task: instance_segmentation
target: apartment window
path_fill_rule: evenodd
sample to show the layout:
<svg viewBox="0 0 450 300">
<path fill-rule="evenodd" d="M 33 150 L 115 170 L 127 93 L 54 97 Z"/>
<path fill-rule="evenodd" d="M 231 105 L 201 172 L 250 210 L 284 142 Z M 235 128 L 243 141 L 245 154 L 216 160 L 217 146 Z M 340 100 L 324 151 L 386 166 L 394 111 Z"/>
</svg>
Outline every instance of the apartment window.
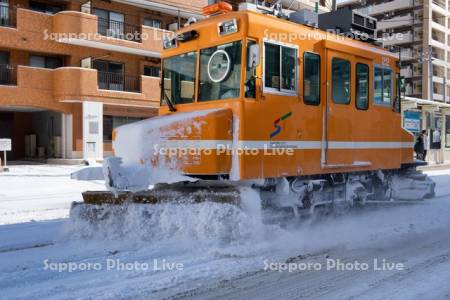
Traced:
<svg viewBox="0 0 450 300">
<path fill-rule="evenodd" d="M 124 20 L 124 15 L 120 13 L 105 10 L 94 8 L 92 13 L 98 17 L 98 30 L 99 34 L 106 36 L 118 38 L 123 38 L 125 30 L 124 25 L 125 27 Z"/>
<path fill-rule="evenodd" d="M 162 27 L 162 22 L 160 20 L 148 18 L 145 18 L 144 21 L 144 25 L 150 27 L 161 29 Z"/>
<path fill-rule="evenodd" d="M 390 105 L 392 100 L 392 72 L 389 68 L 379 67 L 374 67 L 374 103 L 384 105 Z"/>
<path fill-rule="evenodd" d="M 316 105 L 320 104 L 320 63 L 321 63 L 319 55 L 313 53 L 305 52 L 304 55 L 304 67 L 303 71 L 304 75 L 303 87 L 304 101 L 307 104 L 312 105 Z"/>
<path fill-rule="evenodd" d="M 160 77 L 160 69 L 159 67 L 151 66 L 144 66 L 144 74 L 145 76 L 156 77 Z"/>
<path fill-rule="evenodd" d="M 367 110 L 368 109 L 369 101 L 369 69 L 368 65 L 359 63 L 356 66 L 356 105 L 357 109 L 363 110 Z"/>
<path fill-rule="evenodd" d="M 113 62 L 101 60 L 94 60 L 93 64 L 93 68 L 100 72 L 123 74 L 124 72 L 124 65 L 121 63 L 117 62 Z"/>
<path fill-rule="evenodd" d="M 9 1 L 7 0 L 0 0 L 0 26 L 9 26 L 10 24 L 9 20 L 10 18 Z"/>
<path fill-rule="evenodd" d="M 29 9 L 35 11 L 44 13 L 49 14 L 55 14 L 59 12 L 64 10 L 64 6 L 62 5 L 56 5 L 44 2 L 32 1 L 30 1 L 29 4 Z"/>
<path fill-rule="evenodd" d="M 265 42 L 265 52 L 264 65 L 265 71 L 264 84 L 265 90 L 280 92 L 291 94 L 297 94 L 297 58 L 298 52 L 296 48 L 287 46 L 282 46 L 277 44 Z"/>
<path fill-rule="evenodd" d="M 103 118 L 103 138 L 104 142 L 111 142 L 112 140 L 112 133 L 114 129 L 123 125 L 124 125 L 136 122 L 143 120 L 143 118 L 127 117 L 114 116 L 104 115 Z"/>
<path fill-rule="evenodd" d="M 29 58 L 29 66 L 34 67 L 40 68 L 55 69 L 63 66 L 63 59 L 59 57 L 52 57 L 35 55 L 31 55 Z"/>
<path fill-rule="evenodd" d="M 9 53 L 7 52 L 0 52 L 0 84 L 6 84 L 10 83 L 11 67 L 10 69 L 9 62 Z"/>
<path fill-rule="evenodd" d="M 350 88 L 351 90 L 350 81 L 350 75 L 351 65 L 349 61 L 343 59 L 337 58 L 333 58 L 332 63 L 332 95 L 334 103 L 339 104 L 350 104 Z"/>
<path fill-rule="evenodd" d="M 0 51 L 0 65 L 8 65 L 9 63 L 9 53 L 7 52 Z"/>
</svg>

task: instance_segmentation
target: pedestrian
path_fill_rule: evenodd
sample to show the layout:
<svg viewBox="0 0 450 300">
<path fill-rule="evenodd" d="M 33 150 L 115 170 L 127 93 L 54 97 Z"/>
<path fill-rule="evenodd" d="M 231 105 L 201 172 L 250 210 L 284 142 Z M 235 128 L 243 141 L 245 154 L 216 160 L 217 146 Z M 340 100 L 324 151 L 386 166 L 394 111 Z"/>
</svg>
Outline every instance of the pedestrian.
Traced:
<svg viewBox="0 0 450 300">
<path fill-rule="evenodd" d="M 417 159 L 421 160 L 425 160 L 423 159 L 424 151 L 424 144 L 423 133 L 420 133 L 417 138 L 414 146 L 414 150 L 416 153 L 416 155 Z"/>
<path fill-rule="evenodd" d="M 427 154 L 430 149 L 430 145 L 427 133 L 427 131 L 425 130 L 422 131 L 424 149 L 423 152 L 422 160 L 425 161 L 426 161 Z"/>
<path fill-rule="evenodd" d="M 443 162 L 443 155 L 441 147 L 442 147 L 441 140 L 441 133 L 439 129 L 435 129 L 433 132 L 432 139 L 432 144 L 434 151 L 433 150 L 434 154 L 435 162 L 437 164 L 442 164 Z"/>
</svg>

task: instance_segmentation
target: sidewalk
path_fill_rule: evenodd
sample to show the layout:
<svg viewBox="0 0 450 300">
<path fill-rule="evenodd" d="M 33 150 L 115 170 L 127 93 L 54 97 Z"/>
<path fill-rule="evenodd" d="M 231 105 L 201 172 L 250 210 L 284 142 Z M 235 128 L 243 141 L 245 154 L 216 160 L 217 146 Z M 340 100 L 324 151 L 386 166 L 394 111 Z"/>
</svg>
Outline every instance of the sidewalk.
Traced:
<svg viewBox="0 0 450 300">
<path fill-rule="evenodd" d="M 416 168 L 419 170 L 428 171 L 441 170 L 445 170 L 450 169 L 450 162 L 447 162 L 443 164 L 430 164 L 426 166 Z"/>
</svg>

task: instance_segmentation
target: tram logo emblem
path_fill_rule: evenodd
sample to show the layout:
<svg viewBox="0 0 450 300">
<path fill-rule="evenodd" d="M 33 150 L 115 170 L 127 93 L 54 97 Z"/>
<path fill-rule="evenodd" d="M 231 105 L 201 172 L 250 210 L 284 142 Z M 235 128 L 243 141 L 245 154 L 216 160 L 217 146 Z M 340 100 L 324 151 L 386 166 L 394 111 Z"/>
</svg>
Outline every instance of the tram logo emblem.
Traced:
<svg viewBox="0 0 450 300">
<path fill-rule="evenodd" d="M 279 124 L 283 121 L 291 117 L 292 116 L 292 112 L 290 112 L 279 118 L 274 121 L 274 126 L 275 130 L 270 134 L 270 139 L 274 138 L 275 137 L 281 133 L 282 129 L 281 125 Z"/>
</svg>

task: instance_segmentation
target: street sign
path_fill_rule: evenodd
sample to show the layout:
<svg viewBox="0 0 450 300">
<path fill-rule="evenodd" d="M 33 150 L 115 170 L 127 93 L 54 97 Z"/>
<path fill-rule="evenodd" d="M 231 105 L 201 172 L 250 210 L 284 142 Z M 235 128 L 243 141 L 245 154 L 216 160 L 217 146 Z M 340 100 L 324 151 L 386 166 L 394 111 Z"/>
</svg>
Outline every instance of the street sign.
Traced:
<svg viewBox="0 0 450 300">
<path fill-rule="evenodd" d="M 405 129 L 414 133 L 419 133 L 421 129 L 421 114 L 420 112 L 410 111 L 406 111 L 404 114 L 404 127 Z"/>
<path fill-rule="evenodd" d="M 12 143 L 11 139 L 0 139 L 0 151 L 11 151 L 12 149 Z"/>
</svg>

